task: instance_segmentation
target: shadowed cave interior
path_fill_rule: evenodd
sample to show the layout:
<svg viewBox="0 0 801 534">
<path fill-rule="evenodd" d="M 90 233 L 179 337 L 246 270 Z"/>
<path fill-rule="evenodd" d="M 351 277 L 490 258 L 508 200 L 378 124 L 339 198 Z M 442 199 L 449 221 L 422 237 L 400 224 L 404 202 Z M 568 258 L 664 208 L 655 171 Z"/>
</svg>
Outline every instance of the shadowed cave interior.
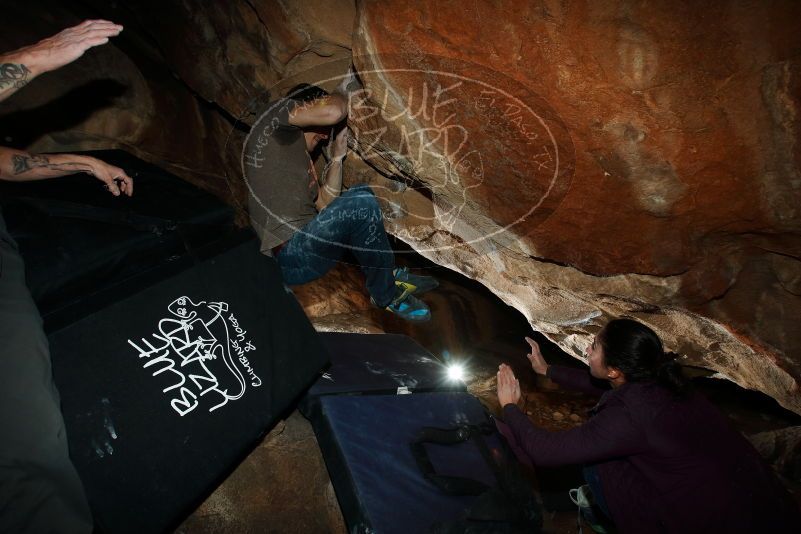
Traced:
<svg viewBox="0 0 801 534">
<path fill-rule="evenodd" d="M 801 232 L 800 5 L 796 2 L 646 2 L 506 1 L 493 3 L 363 1 L 101 2 L 97 0 L 14 2 L 0 0 L 4 20 L 14 21 L 0 37 L 0 52 L 18 49 L 88 18 L 110 19 L 126 27 L 120 35 L 59 70 L 43 75 L 0 105 L 0 144 L 31 153 L 114 153 L 138 169 L 160 214 L 125 221 L 142 234 L 125 242 L 120 257 L 133 261 L 115 282 L 110 270 L 88 275 L 83 288 L 103 279 L 103 291 L 51 292 L 57 262 L 75 259 L 70 247 L 44 247 L 26 263 L 45 266 L 29 284 L 50 333 L 114 304 L 115 295 L 132 295 L 246 240 L 248 184 L 243 176 L 245 138 L 264 107 L 299 82 L 313 82 L 331 92 L 352 67 L 364 91 L 347 118 L 352 140 L 343 171 L 345 188 L 367 183 L 376 192 L 398 265 L 437 277 L 440 287 L 422 297 L 433 313 L 430 323 L 412 324 L 373 306 L 354 256 L 350 255 L 320 279 L 290 289 L 315 331 L 401 334 L 410 337 L 440 360 L 465 364 L 467 390 L 498 416 L 495 373 L 500 362 L 511 365 L 522 384 L 525 414 L 538 426 L 558 432 L 583 424 L 595 400 L 530 373 L 523 337 L 534 332 L 548 363 L 577 367 L 594 335 L 613 317 L 630 316 L 655 329 L 695 385 L 757 449 L 801 504 Z M 170 527 L 178 532 L 347 532 L 347 527 L 312 426 L 297 410 L 297 395 L 214 476 L 216 489 L 198 493 Z M 37 229 L 36 214 L 71 218 L 85 203 L 54 188 L 3 183 L 4 215 L 22 244 Z M 527 475 L 544 507 L 544 532 L 575 532 L 575 508 L 565 492 L 581 483 L 581 472 L 554 468 Z M 157 174 L 177 176 L 175 198 L 195 201 L 170 214 L 171 185 Z M 111 217 L 103 210 L 74 224 L 77 230 Z M 46 208 L 32 197 L 43 190 L 54 204 Z M 84 184 L 91 178 L 75 176 L 64 184 Z M 324 173 L 324 157 L 316 157 L 317 173 Z M 64 226 L 58 235 L 68 239 L 74 227 Z"/>
<path fill-rule="evenodd" d="M 452 357 L 466 362 L 468 389 L 494 411 L 498 410 L 494 376 L 499 362 L 509 363 L 517 370 L 527 394 L 525 401 L 526 413 L 538 424 L 551 430 L 566 430 L 586 421 L 586 413 L 597 401 L 591 396 L 563 390 L 551 382 L 527 372 L 526 347 L 522 337 L 533 334 L 525 318 L 478 283 L 415 255 L 402 255 L 401 264 L 422 272 L 431 271 L 440 281 L 441 287 L 430 300 L 434 314 L 431 324 L 413 325 L 384 314 L 372 313 L 375 320 L 372 329 L 411 336 L 440 358 L 446 350 Z M 219 532 L 253 528 L 253 524 L 278 524 L 297 532 L 345 532 L 346 528 L 324 468 L 311 427 L 301 415 L 296 412 L 275 428 L 248 459 L 178 528 L 179 532 Z M 734 427 L 748 436 L 762 435 L 754 440 L 761 452 L 783 470 L 782 480 L 798 499 L 801 494 L 799 467 L 791 449 L 766 439 L 769 433 L 799 426 L 799 416 L 781 407 L 771 398 L 710 376 L 711 372 L 701 369 L 688 369 L 697 388 L 720 408 Z M 544 532 L 575 532 L 575 507 L 566 497 L 566 492 L 581 482 L 581 474 L 572 468 L 543 470 L 538 481 L 549 507 L 544 516 Z M 550 363 L 580 367 L 584 366 L 541 335 L 535 335 Z M 355 264 L 345 264 L 335 270 L 329 283 L 322 279 L 319 284 L 341 285 L 343 279 L 361 280 L 361 274 Z M 326 293 L 318 289 L 302 288 L 296 291 L 303 304 L 313 308 L 312 295 Z M 392 244 L 396 250 L 411 251 L 408 246 L 396 240 Z"/>
</svg>

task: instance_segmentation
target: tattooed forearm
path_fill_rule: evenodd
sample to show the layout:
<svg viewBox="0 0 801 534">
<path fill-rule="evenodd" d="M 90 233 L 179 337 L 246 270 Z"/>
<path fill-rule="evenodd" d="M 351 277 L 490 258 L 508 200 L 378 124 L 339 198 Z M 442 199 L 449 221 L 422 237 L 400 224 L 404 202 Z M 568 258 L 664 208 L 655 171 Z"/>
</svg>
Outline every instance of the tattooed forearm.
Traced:
<svg viewBox="0 0 801 534">
<path fill-rule="evenodd" d="M 32 171 L 36 169 L 45 169 L 55 171 L 71 173 L 78 172 L 86 172 L 91 174 L 92 170 L 90 166 L 84 163 L 76 162 L 70 162 L 52 163 L 48 157 L 43 155 L 24 155 L 16 154 L 11 157 L 14 175 L 18 175 Z"/>
<path fill-rule="evenodd" d="M 12 157 L 13 170 L 14 174 L 21 174 L 38 167 L 45 167 L 50 164 L 49 159 L 45 156 L 27 156 L 14 154 Z"/>
<path fill-rule="evenodd" d="M 22 88 L 28 83 L 31 72 L 26 65 L 19 63 L 0 63 L 0 90 L 6 89 L 10 87 L 16 89 Z"/>
</svg>

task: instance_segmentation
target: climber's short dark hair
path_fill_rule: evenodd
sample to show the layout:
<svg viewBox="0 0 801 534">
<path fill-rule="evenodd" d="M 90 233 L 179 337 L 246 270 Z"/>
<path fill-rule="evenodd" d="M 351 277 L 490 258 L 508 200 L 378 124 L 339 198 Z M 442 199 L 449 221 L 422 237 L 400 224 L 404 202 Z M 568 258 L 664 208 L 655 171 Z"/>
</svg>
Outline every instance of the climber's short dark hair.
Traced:
<svg viewBox="0 0 801 534">
<path fill-rule="evenodd" d="M 310 102 L 329 95 L 329 93 L 320 87 L 306 83 L 301 83 L 291 88 L 286 94 L 285 97 L 300 102 Z"/>
</svg>

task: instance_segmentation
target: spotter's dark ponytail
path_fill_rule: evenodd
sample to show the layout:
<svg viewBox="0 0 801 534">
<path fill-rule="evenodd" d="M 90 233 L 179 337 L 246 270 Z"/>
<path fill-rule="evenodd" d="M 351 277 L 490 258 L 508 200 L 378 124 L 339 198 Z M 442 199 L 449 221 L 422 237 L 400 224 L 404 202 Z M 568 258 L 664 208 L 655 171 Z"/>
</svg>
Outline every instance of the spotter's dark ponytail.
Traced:
<svg viewBox="0 0 801 534">
<path fill-rule="evenodd" d="M 676 362 L 677 354 L 670 352 L 665 352 L 661 341 L 652 329 L 636 321 L 629 319 L 617 319 L 609 322 L 597 336 L 603 350 L 605 365 L 619 369 L 624 374 L 627 382 L 655 381 L 678 396 L 688 393 L 690 382 L 683 374 L 681 366 Z"/>
</svg>

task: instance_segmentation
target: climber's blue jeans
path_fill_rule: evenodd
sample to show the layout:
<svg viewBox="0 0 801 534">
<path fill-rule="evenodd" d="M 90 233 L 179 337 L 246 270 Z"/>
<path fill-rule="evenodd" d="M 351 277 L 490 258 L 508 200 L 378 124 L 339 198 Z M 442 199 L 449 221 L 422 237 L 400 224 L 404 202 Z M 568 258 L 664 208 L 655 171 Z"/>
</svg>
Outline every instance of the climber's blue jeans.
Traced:
<svg viewBox="0 0 801 534">
<path fill-rule="evenodd" d="M 366 287 L 377 306 L 384 307 L 392 301 L 395 291 L 393 271 L 394 265 L 394 256 L 384 228 L 382 214 L 377 200 L 369 186 L 361 185 L 350 189 L 334 200 L 312 220 L 292 236 L 280 251 L 276 258 L 281 267 L 285 282 L 290 285 L 303 284 L 321 277 L 341 259 L 346 250 L 351 250 L 366 277 Z"/>
</svg>

